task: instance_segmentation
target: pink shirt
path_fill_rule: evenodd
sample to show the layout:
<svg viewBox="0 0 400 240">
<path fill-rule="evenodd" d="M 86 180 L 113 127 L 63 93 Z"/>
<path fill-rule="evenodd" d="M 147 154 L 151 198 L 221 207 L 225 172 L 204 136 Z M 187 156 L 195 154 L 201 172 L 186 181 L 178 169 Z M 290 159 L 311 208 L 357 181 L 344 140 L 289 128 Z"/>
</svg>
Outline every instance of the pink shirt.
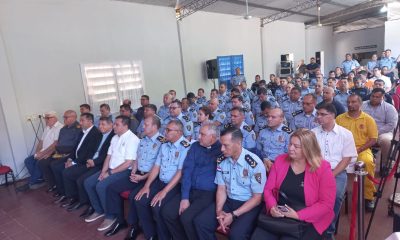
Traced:
<svg viewBox="0 0 400 240">
<path fill-rule="evenodd" d="M 297 212 L 299 219 L 313 224 L 318 233 L 322 234 L 332 222 L 334 217 L 334 212 L 333 210 L 335 201 L 336 187 L 336 183 L 330 165 L 327 161 L 323 160 L 320 167 L 313 172 L 310 171 L 310 165 L 306 166 L 304 181 L 304 191 L 306 208 L 303 209 Z M 283 154 L 277 157 L 272 167 L 266 184 L 264 190 L 264 198 L 268 212 L 273 206 L 277 205 L 276 193 L 276 189 L 280 189 L 280 187 L 287 174 L 290 164 L 290 163 L 287 159 L 289 154 Z"/>
</svg>

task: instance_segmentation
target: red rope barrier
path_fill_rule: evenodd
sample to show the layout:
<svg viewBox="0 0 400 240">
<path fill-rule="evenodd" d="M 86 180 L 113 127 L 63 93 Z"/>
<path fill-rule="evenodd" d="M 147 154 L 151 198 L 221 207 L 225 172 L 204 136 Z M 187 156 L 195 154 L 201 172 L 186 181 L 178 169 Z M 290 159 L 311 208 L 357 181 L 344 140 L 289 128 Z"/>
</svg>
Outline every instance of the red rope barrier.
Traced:
<svg viewBox="0 0 400 240">
<path fill-rule="evenodd" d="M 387 182 L 391 181 L 398 167 L 398 163 L 396 160 L 396 162 L 392 169 L 387 178 Z M 367 175 L 367 178 L 375 184 L 377 185 L 379 184 L 381 179 L 374 178 L 369 175 Z"/>
<path fill-rule="evenodd" d="M 356 226 L 357 210 L 358 191 L 358 182 L 354 181 L 353 184 L 352 199 L 352 203 L 351 220 L 349 236 L 349 240 L 355 240 L 355 230 Z"/>
</svg>

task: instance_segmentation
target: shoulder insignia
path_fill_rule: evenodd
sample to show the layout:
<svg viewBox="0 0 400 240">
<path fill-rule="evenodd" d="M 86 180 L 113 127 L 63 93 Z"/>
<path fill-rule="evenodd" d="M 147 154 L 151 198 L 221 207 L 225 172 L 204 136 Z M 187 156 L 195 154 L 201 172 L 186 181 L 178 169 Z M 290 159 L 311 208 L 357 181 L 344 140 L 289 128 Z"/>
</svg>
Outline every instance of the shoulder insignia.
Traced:
<svg viewBox="0 0 400 240">
<path fill-rule="evenodd" d="M 225 129 L 233 127 L 234 126 L 230 123 L 226 124 L 224 126 Z"/>
<path fill-rule="evenodd" d="M 189 111 L 193 111 L 192 112 L 196 110 L 194 108 L 190 108 Z"/>
<path fill-rule="evenodd" d="M 268 127 L 269 126 L 265 125 L 259 128 L 260 130 L 260 131 Z"/>
<path fill-rule="evenodd" d="M 190 146 L 190 143 L 186 142 L 188 141 L 183 140 L 179 143 L 186 148 Z"/>
<path fill-rule="evenodd" d="M 196 122 L 194 122 L 193 125 L 195 127 L 200 126 L 200 123 Z"/>
<path fill-rule="evenodd" d="M 77 123 L 76 128 L 80 129 L 82 127 L 80 126 L 82 125 L 78 124 Z"/>
<path fill-rule="evenodd" d="M 253 168 L 255 168 L 257 165 L 256 159 L 255 161 L 251 156 L 252 155 L 246 154 L 245 157 L 245 161 Z"/>
<path fill-rule="evenodd" d="M 217 164 L 219 164 L 227 158 L 222 154 L 218 157 L 217 156 L 216 162 L 217 160 Z"/>
<path fill-rule="evenodd" d="M 201 100 L 198 99 L 196 102 L 196 104 L 201 104 Z"/>
<path fill-rule="evenodd" d="M 218 100 L 219 104 L 222 104 L 223 103 L 221 99 Z"/>
<path fill-rule="evenodd" d="M 184 115 L 184 116 L 181 117 L 187 122 L 189 122 L 190 121 L 188 117 Z"/>
<path fill-rule="evenodd" d="M 160 135 L 161 136 L 156 137 L 158 138 L 156 139 L 162 143 L 166 143 L 167 141 L 167 139 L 165 137 Z"/>
<path fill-rule="evenodd" d="M 292 130 L 288 127 L 287 126 L 283 126 L 282 129 L 283 131 L 289 134 L 290 134 L 294 131 Z"/>
<path fill-rule="evenodd" d="M 242 127 L 244 128 L 243 129 L 247 130 L 245 131 L 251 132 L 252 130 L 252 128 L 250 126 L 246 125 Z"/>
<path fill-rule="evenodd" d="M 301 113 L 303 113 L 303 110 L 299 110 L 292 113 L 293 118 L 294 117 Z"/>
<path fill-rule="evenodd" d="M 250 109 L 245 107 L 243 108 L 244 112 L 250 112 Z"/>
<path fill-rule="evenodd" d="M 222 110 L 218 109 L 217 111 L 218 113 L 222 113 Z"/>
</svg>

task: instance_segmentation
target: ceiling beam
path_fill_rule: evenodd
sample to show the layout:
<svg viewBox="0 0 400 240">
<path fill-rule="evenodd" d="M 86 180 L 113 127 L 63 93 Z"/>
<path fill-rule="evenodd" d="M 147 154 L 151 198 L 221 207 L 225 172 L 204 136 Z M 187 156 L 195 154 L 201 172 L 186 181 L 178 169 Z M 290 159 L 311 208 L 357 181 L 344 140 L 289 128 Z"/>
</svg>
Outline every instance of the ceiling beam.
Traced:
<svg viewBox="0 0 400 240">
<path fill-rule="evenodd" d="M 382 7 L 387 1 L 385 0 L 374 0 L 372 1 L 364 2 L 345 9 L 341 10 L 335 12 L 321 17 L 321 24 L 325 25 L 336 21 L 344 21 L 341 19 L 348 18 L 353 18 L 353 16 L 362 12 L 376 8 Z M 317 25 L 318 23 L 318 19 L 314 19 L 314 20 L 306 22 L 305 25 Z"/>
<path fill-rule="evenodd" d="M 282 19 L 295 14 L 298 14 L 303 11 L 311 8 L 316 7 L 319 1 L 317 0 L 307 0 L 303 2 L 292 8 L 284 10 L 278 13 L 262 18 L 261 19 L 261 27 L 269 23 Z"/>
<path fill-rule="evenodd" d="M 186 17 L 208 6 L 213 4 L 219 0 L 194 0 L 182 6 L 175 10 L 176 12 L 176 16 L 177 20 L 181 20 Z"/>
<path fill-rule="evenodd" d="M 297 12 L 285 9 L 273 7 L 263 5 L 249 2 L 248 5 L 250 7 L 258 8 L 262 9 L 271 10 L 279 12 L 287 11 L 293 14 L 294 14 L 311 17 L 315 17 L 318 15 L 313 14 L 309 14 L 305 13 Z M 235 0 L 219 0 L 221 1 L 238 5 L 244 6 L 246 5 L 245 1 Z"/>
</svg>

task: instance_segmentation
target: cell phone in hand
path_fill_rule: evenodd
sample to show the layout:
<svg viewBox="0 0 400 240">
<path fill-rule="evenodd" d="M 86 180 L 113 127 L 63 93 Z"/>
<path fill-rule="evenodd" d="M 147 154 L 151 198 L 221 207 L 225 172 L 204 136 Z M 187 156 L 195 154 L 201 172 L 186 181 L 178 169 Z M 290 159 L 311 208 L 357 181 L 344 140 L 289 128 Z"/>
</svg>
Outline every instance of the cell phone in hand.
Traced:
<svg viewBox="0 0 400 240">
<path fill-rule="evenodd" d="M 279 211 L 284 212 L 288 212 L 289 210 L 286 206 L 278 205 L 277 204 L 277 209 L 278 207 Z"/>
</svg>

